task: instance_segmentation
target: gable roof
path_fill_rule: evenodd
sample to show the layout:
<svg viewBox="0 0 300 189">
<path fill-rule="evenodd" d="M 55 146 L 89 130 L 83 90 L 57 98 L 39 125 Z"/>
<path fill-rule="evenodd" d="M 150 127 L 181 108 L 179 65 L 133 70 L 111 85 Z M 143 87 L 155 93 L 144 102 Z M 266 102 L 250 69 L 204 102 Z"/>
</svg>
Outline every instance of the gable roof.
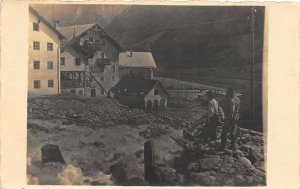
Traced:
<svg viewBox="0 0 300 189">
<path fill-rule="evenodd" d="M 65 36 L 61 33 L 53 26 L 44 18 L 35 10 L 30 6 L 29 7 L 29 11 L 41 21 L 58 35 L 59 39 L 65 39 Z"/>
<path fill-rule="evenodd" d="M 86 58 L 88 55 L 88 53 L 86 49 L 79 45 L 76 39 L 73 39 L 69 41 L 63 40 L 65 41 L 61 41 L 61 50 L 62 52 L 67 49 L 70 48 L 72 48 L 78 51 L 84 55 Z"/>
<path fill-rule="evenodd" d="M 79 37 L 83 34 L 90 29 L 94 27 L 94 28 L 98 27 L 100 31 L 101 30 L 103 36 L 107 37 L 119 50 L 122 50 L 121 46 L 98 24 L 94 23 L 90 24 L 75 25 L 62 27 L 57 28 L 61 33 L 65 35 L 67 40 L 72 40 L 72 39 L 74 36 L 75 33 L 75 37 Z"/>
<path fill-rule="evenodd" d="M 96 24 L 84 24 L 82 25 L 77 25 L 61 27 L 57 28 L 60 32 L 64 34 L 67 40 L 71 40 L 73 37 L 75 31 L 75 37 L 79 36 L 86 31 L 94 26 Z"/>
<path fill-rule="evenodd" d="M 163 88 L 161 84 L 158 80 L 148 80 L 137 77 L 131 76 L 124 76 L 112 89 L 112 91 L 119 94 L 127 95 L 131 95 L 139 97 L 143 97 L 147 95 L 150 91 L 152 89 L 156 86 L 159 85 Z M 168 93 L 163 89 L 166 94 Z"/>
<path fill-rule="evenodd" d="M 119 54 L 119 66 L 122 67 L 129 67 L 134 68 L 132 67 L 147 68 L 157 68 L 151 52 L 132 52 L 132 55 L 128 55 L 131 53 L 129 52 L 124 52 Z"/>
</svg>

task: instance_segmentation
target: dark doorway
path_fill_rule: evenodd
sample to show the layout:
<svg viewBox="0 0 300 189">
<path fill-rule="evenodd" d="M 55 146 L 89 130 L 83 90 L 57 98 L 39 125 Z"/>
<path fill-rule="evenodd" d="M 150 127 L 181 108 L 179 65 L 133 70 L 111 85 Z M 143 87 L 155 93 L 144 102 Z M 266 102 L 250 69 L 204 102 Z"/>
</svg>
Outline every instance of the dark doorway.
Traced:
<svg viewBox="0 0 300 189">
<path fill-rule="evenodd" d="M 158 100 L 154 100 L 154 102 L 153 107 L 154 111 L 158 111 L 159 107 L 159 105 Z"/>
<path fill-rule="evenodd" d="M 96 97 L 96 89 L 91 89 L 91 97 Z"/>
<path fill-rule="evenodd" d="M 152 104 L 151 100 L 149 100 L 147 101 L 147 105 L 146 109 L 149 111 L 153 110 L 152 109 Z"/>
</svg>

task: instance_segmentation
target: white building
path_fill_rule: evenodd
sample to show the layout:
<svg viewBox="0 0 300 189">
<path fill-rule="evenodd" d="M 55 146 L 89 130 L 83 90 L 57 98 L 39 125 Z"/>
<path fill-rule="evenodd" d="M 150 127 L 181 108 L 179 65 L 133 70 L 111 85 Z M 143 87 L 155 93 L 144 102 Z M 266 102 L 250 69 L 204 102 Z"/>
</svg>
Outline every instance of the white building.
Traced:
<svg viewBox="0 0 300 189">
<path fill-rule="evenodd" d="M 145 79 L 153 79 L 153 72 L 157 67 L 154 59 L 151 52 L 137 52 L 130 51 L 126 52 L 123 52 L 119 54 L 119 61 L 120 69 L 119 67 L 120 78 L 121 78 L 129 74 L 134 75 L 138 75 Z"/>
<path fill-rule="evenodd" d="M 60 72 L 59 68 L 60 60 L 60 40 L 65 37 L 57 30 L 46 20 L 41 16 L 31 7 L 29 7 L 29 30 L 28 53 L 29 57 L 28 68 L 28 95 L 41 95 L 60 94 Z"/>
</svg>

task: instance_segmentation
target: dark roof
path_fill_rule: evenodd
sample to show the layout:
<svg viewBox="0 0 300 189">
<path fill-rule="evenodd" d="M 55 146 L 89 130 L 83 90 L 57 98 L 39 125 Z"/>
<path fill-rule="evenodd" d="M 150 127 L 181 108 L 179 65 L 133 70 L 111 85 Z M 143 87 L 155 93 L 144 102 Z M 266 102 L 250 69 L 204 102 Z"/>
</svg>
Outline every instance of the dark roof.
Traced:
<svg viewBox="0 0 300 189">
<path fill-rule="evenodd" d="M 107 33 L 99 24 L 93 23 L 95 24 L 91 24 L 75 25 L 62 27 L 56 28 L 67 37 L 67 40 L 71 40 L 73 37 L 78 37 L 78 38 L 82 35 L 87 31 L 91 29 L 92 28 L 96 28 L 96 27 L 100 29 L 102 33 L 103 36 L 107 37 L 107 39 L 111 41 L 120 51 L 122 50 L 121 46 Z M 75 36 L 74 35 L 75 33 Z"/>
<path fill-rule="evenodd" d="M 72 48 L 81 52 L 84 56 L 88 56 L 88 52 L 87 51 L 84 47 L 80 46 L 76 38 L 73 39 L 69 41 L 64 40 L 62 41 L 61 42 L 61 50 L 63 51 L 68 48 Z"/>
<path fill-rule="evenodd" d="M 74 35 L 75 37 L 79 36 L 86 31 L 94 26 L 96 24 L 81 24 L 83 25 L 79 25 L 65 26 L 56 28 L 59 30 L 57 31 L 59 31 L 65 36 L 67 40 L 71 40 L 73 37 Z"/>
<path fill-rule="evenodd" d="M 125 95 L 144 96 L 148 94 L 150 90 L 154 88 L 156 85 L 160 85 L 162 86 L 158 80 L 149 80 L 138 77 L 130 76 L 124 76 L 112 89 L 113 93 L 117 93 Z"/>
<path fill-rule="evenodd" d="M 52 30 L 59 36 L 59 39 L 65 39 L 65 36 L 62 34 L 52 25 L 44 18 L 35 10 L 31 7 L 29 5 L 29 8 L 30 12 L 34 15 L 41 21 L 46 25 Z"/>
</svg>

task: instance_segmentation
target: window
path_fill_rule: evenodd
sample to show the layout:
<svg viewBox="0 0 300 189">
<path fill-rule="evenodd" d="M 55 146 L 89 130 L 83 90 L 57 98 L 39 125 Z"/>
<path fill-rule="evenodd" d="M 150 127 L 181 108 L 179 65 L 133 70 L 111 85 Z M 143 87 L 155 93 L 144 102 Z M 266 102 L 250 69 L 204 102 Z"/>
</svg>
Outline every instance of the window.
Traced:
<svg viewBox="0 0 300 189">
<path fill-rule="evenodd" d="M 94 67 L 92 65 L 90 68 L 90 72 L 94 73 L 92 72 L 94 72 Z"/>
<path fill-rule="evenodd" d="M 39 24 L 37 23 L 33 23 L 33 30 L 35 31 L 39 31 Z"/>
<path fill-rule="evenodd" d="M 112 65 L 111 70 L 114 74 L 116 70 L 114 65 L 113 67 Z"/>
<path fill-rule="evenodd" d="M 112 77 L 112 81 L 115 81 L 115 77 L 113 75 Z"/>
<path fill-rule="evenodd" d="M 47 64 L 47 69 L 53 69 L 53 61 L 48 61 Z"/>
<path fill-rule="evenodd" d="M 104 95 L 104 89 L 102 89 L 101 92 L 102 95 Z"/>
<path fill-rule="evenodd" d="M 34 88 L 40 88 L 40 80 L 34 80 Z"/>
<path fill-rule="evenodd" d="M 158 90 L 156 90 L 158 89 L 154 90 L 154 95 L 158 95 Z"/>
<path fill-rule="evenodd" d="M 65 57 L 61 57 L 60 60 L 60 65 L 65 65 Z"/>
<path fill-rule="evenodd" d="M 53 80 L 48 80 L 48 88 L 53 88 L 54 87 L 54 83 Z"/>
<path fill-rule="evenodd" d="M 102 75 L 101 80 L 102 81 L 104 81 L 104 77 Z"/>
<path fill-rule="evenodd" d="M 89 78 L 89 82 L 93 82 L 93 78 Z"/>
<path fill-rule="evenodd" d="M 40 61 L 34 61 L 33 64 L 34 69 L 40 69 Z"/>
<path fill-rule="evenodd" d="M 34 41 L 33 44 L 33 49 L 36 50 L 40 50 L 40 42 Z"/>
<path fill-rule="evenodd" d="M 104 66 L 102 64 L 100 67 L 100 71 L 101 73 L 104 72 Z"/>
<path fill-rule="evenodd" d="M 93 42 L 93 38 L 91 37 L 89 37 L 89 42 Z"/>
<path fill-rule="evenodd" d="M 48 41 L 47 46 L 47 51 L 53 51 L 53 43 L 49 43 Z"/>
<path fill-rule="evenodd" d="M 105 46 L 105 41 L 104 40 L 100 40 L 99 44 L 101 45 L 99 46 Z"/>
<path fill-rule="evenodd" d="M 76 58 L 75 60 L 75 64 L 78 65 L 82 64 L 81 63 L 81 59 L 80 58 Z"/>
<path fill-rule="evenodd" d="M 117 59 L 117 53 L 112 53 L 112 59 L 115 60 Z"/>
</svg>

